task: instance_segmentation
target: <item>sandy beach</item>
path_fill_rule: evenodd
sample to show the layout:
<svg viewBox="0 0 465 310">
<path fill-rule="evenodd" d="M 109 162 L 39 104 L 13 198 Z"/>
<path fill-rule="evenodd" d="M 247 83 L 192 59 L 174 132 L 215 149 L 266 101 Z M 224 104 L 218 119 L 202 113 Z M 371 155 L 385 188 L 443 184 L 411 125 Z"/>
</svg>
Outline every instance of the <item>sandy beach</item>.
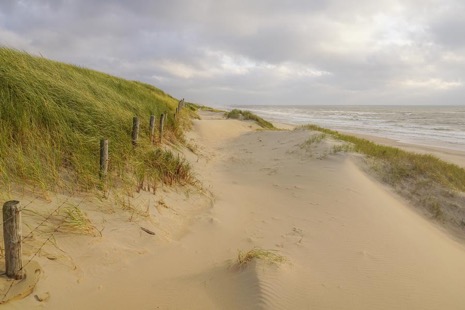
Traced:
<svg viewBox="0 0 465 310">
<path fill-rule="evenodd" d="M 451 237 L 431 221 L 415 212 L 406 201 L 362 171 L 358 166 L 359 156 L 346 153 L 333 154 L 328 150 L 339 142 L 329 140 L 310 147 L 304 143 L 316 133 L 302 130 L 290 131 L 263 131 L 251 122 L 223 119 L 219 113 L 202 112 L 200 120 L 195 120 L 187 139 L 194 153 L 186 149 L 184 153 L 193 166 L 200 185 L 174 188 L 159 188 L 155 194 L 142 191 L 127 199 L 129 207 L 123 210 L 107 200 L 84 196 L 72 198 L 85 211 L 97 232 L 93 235 L 55 232 L 55 246 L 47 245 L 34 260 L 41 266 L 42 275 L 33 293 L 24 299 L 6 303 L 6 309 L 465 309 L 465 246 Z M 265 249 L 284 258 L 283 262 L 275 263 L 264 260 L 253 260 L 241 268 L 235 267 L 238 251 L 247 251 L 256 248 Z M 33 200 L 42 207 L 51 209 L 67 197 L 56 196 L 48 200 Z M 24 221 L 36 221 L 35 215 L 28 215 Z M 30 256 L 35 250 L 26 248 L 25 254 Z M 149 234 L 142 227 L 156 234 Z M 458 156 L 458 164 L 464 161 Z"/>
</svg>

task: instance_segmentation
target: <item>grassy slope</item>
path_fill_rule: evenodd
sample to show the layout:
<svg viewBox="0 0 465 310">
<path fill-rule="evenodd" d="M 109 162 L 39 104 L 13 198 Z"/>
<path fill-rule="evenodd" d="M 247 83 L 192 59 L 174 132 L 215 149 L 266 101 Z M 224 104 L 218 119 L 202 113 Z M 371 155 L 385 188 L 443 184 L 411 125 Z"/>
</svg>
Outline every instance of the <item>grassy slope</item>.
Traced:
<svg viewBox="0 0 465 310">
<path fill-rule="evenodd" d="M 99 140 L 104 137 L 110 139 L 110 175 L 122 180 L 136 174 L 143 178 L 147 168 L 153 167 L 148 150 L 147 128 L 150 114 L 155 114 L 157 118 L 162 113 L 172 112 L 166 126 L 168 136 L 174 139 L 176 129 L 171 115 L 178 101 L 155 87 L 146 84 L 122 79 L 91 70 L 44 59 L 6 48 L 0 48 L 0 185 L 15 183 L 38 185 L 44 189 L 54 189 L 64 184 L 78 185 L 82 188 L 91 188 L 99 183 L 98 175 L 99 157 Z M 139 116 L 141 120 L 140 146 L 135 152 L 132 147 L 130 136 L 133 116 Z"/>
<path fill-rule="evenodd" d="M 429 215 L 456 231 L 460 231 L 462 238 L 464 233 L 465 223 L 465 169 L 458 166 L 441 160 L 431 155 L 419 154 L 409 152 L 396 148 L 377 144 L 370 141 L 312 125 L 307 125 L 302 128 L 323 132 L 350 144 L 356 152 L 366 155 L 372 171 L 384 182 L 392 186 L 395 190 Z"/>
</svg>

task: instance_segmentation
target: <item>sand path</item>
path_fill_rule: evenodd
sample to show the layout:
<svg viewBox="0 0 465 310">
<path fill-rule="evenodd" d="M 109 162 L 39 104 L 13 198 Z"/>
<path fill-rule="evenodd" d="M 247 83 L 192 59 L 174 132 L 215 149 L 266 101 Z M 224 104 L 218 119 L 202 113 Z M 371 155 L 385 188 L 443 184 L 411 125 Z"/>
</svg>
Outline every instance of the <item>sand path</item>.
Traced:
<svg viewBox="0 0 465 310">
<path fill-rule="evenodd" d="M 210 183 L 218 198 L 212 216 L 217 224 L 209 239 L 220 249 L 227 243 L 226 250 L 247 249 L 255 246 L 278 250 L 289 259 L 290 264 L 277 268 L 256 267 L 255 290 L 246 290 L 250 285 L 243 284 L 245 289 L 238 294 L 234 308 L 243 308 L 253 299 L 252 309 L 262 306 L 266 308 L 302 309 L 462 309 L 465 305 L 465 298 L 461 288 L 465 281 L 465 248 L 451 239 L 429 222 L 412 211 L 402 200 L 361 172 L 350 157 L 343 155 L 332 155 L 319 159 L 322 149 L 303 150 L 299 147 L 311 134 L 307 132 L 249 132 L 226 142 L 219 133 L 222 121 L 211 121 L 196 122 L 196 131 L 200 134 L 199 141 L 215 148 L 216 157 L 212 161 L 205 182 Z M 246 296 L 244 303 L 241 296 Z"/>
</svg>

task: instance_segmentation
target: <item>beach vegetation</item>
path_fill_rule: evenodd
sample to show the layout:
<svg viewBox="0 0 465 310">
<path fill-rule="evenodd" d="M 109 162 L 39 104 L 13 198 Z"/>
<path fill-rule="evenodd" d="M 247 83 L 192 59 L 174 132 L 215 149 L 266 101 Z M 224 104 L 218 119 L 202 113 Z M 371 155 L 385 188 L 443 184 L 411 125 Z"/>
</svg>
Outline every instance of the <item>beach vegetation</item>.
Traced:
<svg viewBox="0 0 465 310">
<path fill-rule="evenodd" d="M 317 126 L 313 125 L 306 125 L 304 128 L 323 132 L 332 136 L 337 139 L 350 143 L 354 151 L 382 161 L 378 169 L 381 173 L 385 174 L 385 180 L 389 183 L 393 185 L 401 180 L 417 178 L 420 183 L 425 183 L 425 180 L 430 180 L 455 190 L 465 191 L 465 169 L 454 164 L 443 161 L 434 156 L 426 154 L 418 154 L 402 150 L 398 148 L 377 144 L 368 140 L 344 134 Z"/>
<path fill-rule="evenodd" d="M 465 208 L 456 206 L 465 205 L 465 169 L 454 164 L 446 162 L 434 156 L 427 154 L 421 154 L 409 152 L 393 147 L 377 144 L 366 139 L 356 137 L 314 125 L 305 125 L 300 128 L 322 132 L 351 145 L 348 149 L 363 154 L 370 169 L 380 180 L 394 188 L 397 192 L 417 206 L 426 214 L 452 227 L 461 227 L 461 222 L 465 216 Z"/>
<path fill-rule="evenodd" d="M 256 124 L 265 129 L 276 129 L 273 124 L 260 117 L 249 111 L 245 110 L 234 109 L 230 111 L 225 113 L 225 117 L 229 119 L 250 120 L 255 122 Z"/>
<path fill-rule="evenodd" d="M 236 266 L 242 268 L 246 266 L 249 263 L 254 260 L 261 260 L 267 262 L 267 263 L 278 264 L 286 262 L 286 258 L 278 253 L 274 250 L 270 250 L 258 248 L 254 248 L 244 252 L 239 250 L 236 262 Z"/>
<path fill-rule="evenodd" d="M 195 103 L 187 102 L 186 103 L 186 107 L 193 111 L 205 111 L 212 112 L 225 113 L 225 111 L 220 109 L 218 109 L 211 107 Z"/>
<path fill-rule="evenodd" d="M 171 151 L 157 148 L 149 152 L 145 152 L 142 156 L 145 155 L 143 164 L 139 166 L 143 168 L 137 174 L 139 178 L 139 182 L 149 179 L 151 179 L 155 182 L 160 181 L 165 184 L 170 185 L 175 185 L 177 184 L 182 185 L 191 184 L 194 180 L 192 173 L 190 164 L 182 157 L 178 154 L 175 154 Z"/>
<path fill-rule="evenodd" d="M 347 143 L 343 143 L 341 144 L 337 144 L 333 146 L 332 147 L 330 153 L 330 154 L 334 155 L 335 154 L 342 153 L 346 153 L 352 151 L 353 147 L 352 148 L 352 144 Z"/>
<path fill-rule="evenodd" d="M 118 184 L 122 181 L 133 185 L 141 178 L 152 177 L 158 181 L 171 184 L 188 180 L 189 165 L 170 153 L 170 147 L 183 142 L 183 131 L 191 123 L 186 109 L 182 110 L 174 123 L 174 112 L 179 101 L 154 86 L 139 82 L 126 80 L 85 68 L 53 61 L 8 48 L 0 48 L 0 186 L 9 186 L 9 184 L 24 184 L 39 188 L 44 191 L 68 188 L 83 190 L 98 188 L 102 181 L 99 177 L 99 141 L 103 138 L 109 139 L 109 167 L 106 184 Z M 158 121 L 161 113 L 167 115 L 163 140 L 164 146 L 153 146 L 148 134 L 149 118 L 152 113 Z M 132 118 L 137 115 L 141 121 L 137 148 L 131 144 Z"/>
<path fill-rule="evenodd" d="M 78 206 L 68 206 L 63 211 L 63 222 L 60 226 L 60 231 L 82 234 L 90 235 L 94 235 L 97 231 L 88 217 Z"/>
<path fill-rule="evenodd" d="M 323 133 L 321 134 L 315 134 L 308 138 L 305 142 L 300 145 L 301 148 L 306 148 L 319 143 L 325 139 L 327 135 Z"/>
</svg>

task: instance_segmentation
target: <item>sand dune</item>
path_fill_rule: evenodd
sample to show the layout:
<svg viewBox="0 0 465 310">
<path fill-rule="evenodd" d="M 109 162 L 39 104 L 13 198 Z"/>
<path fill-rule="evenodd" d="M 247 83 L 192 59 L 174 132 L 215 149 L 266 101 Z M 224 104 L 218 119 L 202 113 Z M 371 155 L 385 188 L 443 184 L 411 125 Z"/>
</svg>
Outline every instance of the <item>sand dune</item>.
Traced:
<svg viewBox="0 0 465 310">
<path fill-rule="evenodd" d="M 359 169 L 357 165 L 358 156 L 342 153 L 332 155 L 331 150 L 336 141 L 323 141 L 313 144 L 305 143 L 314 133 L 307 131 L 256 131 L 253 123 L 222 119 L 215 113 L 205 113 L 202 120 L 195 122 L 188 141 L 197 148 L 196 154 L 187 154 L 206 193 L 185 194 L 185 188 L 160 192 L 169 208 L 155 208 L 159 196 L 146 193 L 141 196 L 145 205 L 151 198 L 150 215 L 133 222 L 119 218 L 118 213 L 105 215 L 106 225 L 102 238 L 73 236 L 60 238 L 63 249 L 73 258 L 75 270 L 58 261 L 40 260 L 45 275 L 36 289 L 37 293 L 50 292 L 49 301 L 40 303 L 31 297 L 7 305 L 13 309 L 38 308 L 59 309 L 465 309 L 465 247 L 447 235 L 428 220 L 411 210 L 407 203 Z M 234 264 L 239 250 L 246 251 L 255 248 L 268 249 L 286 258 L 285 262 L 277 264 L 255 259 L 243 268 L 236 268 Z M 157 236 L 150 236 L 139 229 L 142 225 L 157 232 Z"/>
</svg>

